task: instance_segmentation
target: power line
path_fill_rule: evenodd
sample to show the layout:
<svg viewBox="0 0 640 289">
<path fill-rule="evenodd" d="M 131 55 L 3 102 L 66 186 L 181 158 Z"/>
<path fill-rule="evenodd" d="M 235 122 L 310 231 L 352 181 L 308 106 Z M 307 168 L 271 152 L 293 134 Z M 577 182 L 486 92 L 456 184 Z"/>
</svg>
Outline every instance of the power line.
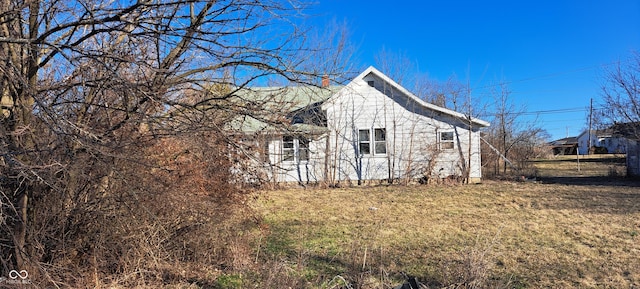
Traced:
<svg viewBox="0 0 640 289">
<path fill-rule="evenodd" d="M 585 108 L 565 108 L 563 109 L 544 110 L 530 111 L 507 112 L 501 112 L 487 113 L 481 114 L 478 116 L 482 117 L 493 116 L 500 114 L 513 115 L 528 115 L 551 114 L 563 113 L 572 112 L 580 112 L 588 110 Z"/>
<path fill-rule="evenodd" d="M 562 109 L 544 110 L 535 111 L 523 112 L 520 114 L 525 115 L 530 115 L 549 114 L 553 114 L 571 112 L 580 112 L 585 111 L 588 109 L 581 107 L 579 108 L 566 108 Z"/>
<path fill-rule="evenodd" d="M 540 123 L 545 123 L 543 124 L 552 123 L 562 123 L 579 121 L 583 121 L 585 119 L 583 118 L 575 118 L 571 119 L 545 119 L 540 121 Z"/>
<path fill-rule="evenodd" d="M 521 79 L 510 81 L 502 81 L 494 84 L 490 84 L 473 88 L 473 90 L 478 89 L 484 89 L 498 86 L 503 85 L 507 85 L 520 82 L 532 81 L 536 80 L 556 77 L 561 75 L 590 70 L 617 64 L 620 62 L 616 61 L 614 62 L 606 63 L 602 64 L 580 67 L 575 69 L 563 71 L 542 75 L 537 76 L 527 77 Z"/>
<path fill-rule="evenodd" d="M 566 113 L 579 112 L 585 112 L 589 111 L 589 107 L 575 107 L 571 108 L 567 108 L 555 109 L 545 110 L 527 111 L 507 112 L 503 113 L 507 115 L 531 115 L 554 114 Z M 478 115 L 480 117 L 494 116 L 498 114 L 504 114 L 502 113 L 493 112 L 495 113 L 486 113 Z M 600 107 L 593 107 L 593 110 L 601 110 L 606 108 L 602 106 Z"/>
</svg>

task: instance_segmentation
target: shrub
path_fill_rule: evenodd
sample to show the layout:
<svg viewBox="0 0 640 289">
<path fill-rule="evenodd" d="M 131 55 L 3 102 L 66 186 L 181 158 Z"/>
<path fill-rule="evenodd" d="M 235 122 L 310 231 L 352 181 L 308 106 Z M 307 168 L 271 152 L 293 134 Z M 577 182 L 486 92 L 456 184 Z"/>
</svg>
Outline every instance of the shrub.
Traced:
<svg viewBox="0 0 640 289">
<path fill-rule="evenodd" d="M 209 135 L 202 134 L 149 139 L 110 150 L 81 152 L 58 173 L 56 186 L 48 186 L 32 198 L 30 214 L 35 217 L 29 227 L 28 254 L 31 267 L 27 270 L 37 286 L 87 287 L 92 286 L 156 287 L 170 284 L 213 284 L 220 272 L 235 272 L 253 266 L 251 260 L 250 235 L 246 234 L 256 226 L 258 220 L 246 204 L 248 190 L 232 180 L 228 150 L 225 143 Z M 222 278 L 221 283 L 235 286 L 232 274 Z"/>
</svg>

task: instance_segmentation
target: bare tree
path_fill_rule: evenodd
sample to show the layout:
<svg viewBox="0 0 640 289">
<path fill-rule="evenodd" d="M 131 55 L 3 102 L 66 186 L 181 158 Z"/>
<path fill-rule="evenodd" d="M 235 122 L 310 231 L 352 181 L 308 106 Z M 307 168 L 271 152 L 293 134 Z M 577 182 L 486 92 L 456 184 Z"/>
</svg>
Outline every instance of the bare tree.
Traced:
<svg viewBox="0 0 640 289">
<path fill-rule="evenodd" d="M 623 62 L 619 62 L 617 65 L 605 72 L 604 81 L 602 88 L 602 99 L 605 107 L 602 111 L 604 117 L 610 124 L 615 123 L 625 123 L 630 125 L 625 125 L 627 131 L 624 133 L 630 133 L 640 139 L 640 52 L 634 52 L 630 57 Z"/>
<path fill-rule="evenodd" d="M 393 52 L 383 47 L 374 57 L 376 66 L 383 72 L 399 84 L 404 85 L 415 81 L 414 74 L 411 67 L 415 67 L 414 61 L 412 61 L 404 52 Z"/>
<path fill-rule="evenodd" d="M 492 147 L 484 150 L 485 154 L 483 157 L 483 162 L 493 169 L 493 174 L 507 174 L 509 169 L 513 169 L 520 170 L 526 167 L 530 159 L 540 155 L 539 148 L 543 145 L 548 135 L 546 131 L 536 126 L 534 122 L 527 122 L 520 120 L 525 110 L 524 106 L 516 106 L 511 99 L 511 92 L 506 83 L 500 82 L 492 92 L 494 100 L 493 126 L 486 134 L 484 138 L 489 144 Z"/>
<path fill-rule="evenodd" d="M 66 209 L 54 218 L 72 223 L 72 213 L 82 199 L 99 213 L 101 199 L 118 181 L 132 183 L 128 177 L 141 171 L 128 171 L 134 162 L 144 168 L 146 146 L 162 136 L 209 131 L 220 131 L 229 115 L 257 113 L 261 103 L 242 104 L 225 102 L 240 91 L 253 85 L 273 81 L 314 84 L 322 74 L 337 76 L 341 73 L 340 61 L 331 61 L 326 55 L 341 55 L 336 48 L 310 43 L 305 28 L 295 25 L 295 19 L 304 5 L 293 1 L 124 1 L 0 0 L 0 9 L 0 164 L 0 198 L 3 218 L 0 222 L 0 263 L 3 270 L 31 268 L 51 254 L 50 249 L 29 233 L 43 228 L 28 228 L 45 208 L 43 201 L 60 199 Z M 311 64 L 316 55 L 324 55 L 325 62 Z"/>
</svg>

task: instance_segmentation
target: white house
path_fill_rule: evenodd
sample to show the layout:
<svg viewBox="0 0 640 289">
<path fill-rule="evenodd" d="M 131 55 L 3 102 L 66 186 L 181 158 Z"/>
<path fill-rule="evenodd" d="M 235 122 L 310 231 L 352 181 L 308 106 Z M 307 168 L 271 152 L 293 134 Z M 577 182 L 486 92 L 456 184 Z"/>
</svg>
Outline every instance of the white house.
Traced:
<svg viewBox="0 0 640 289">
<path fill-rule="evenodd" d="M 268 177 L 275 182 L 289 182 L 308 183 L 321 182 L 336 183 L 345 181 L 359 183 L 369 180 L 386 180 L 428 178 L 468 178 L 470 182 L 479 182 L 481 178 L 480 129 L 489 126 L 488 122 L 425 102 L 373 67 L 369 67 L 346 85 L 321 88 L 311 87 L 290 87 L 280 101 L 292 124 L 285 129 L 275 129 L 269 126 L 247 122 L 241 125 L 259 135 L 262 158 L 266 163 Z M 276 88 L 262 88 L 255 90 L 263 97 Z"/>
<path fill-rule="evenodd" d="M 601 130 L 597 130 L 585 131 L 578 136 L 578 153 L 582 155 L 587 155 L 590 147 L 593 151 L 607 153 L 626 153 L 627 141 L 627 137 L 617 131 L 617 126 L 615 125 L 609 128 Z M 589 147 L 589 140 L 591 141 L 591 145 Z"/>
</svg>

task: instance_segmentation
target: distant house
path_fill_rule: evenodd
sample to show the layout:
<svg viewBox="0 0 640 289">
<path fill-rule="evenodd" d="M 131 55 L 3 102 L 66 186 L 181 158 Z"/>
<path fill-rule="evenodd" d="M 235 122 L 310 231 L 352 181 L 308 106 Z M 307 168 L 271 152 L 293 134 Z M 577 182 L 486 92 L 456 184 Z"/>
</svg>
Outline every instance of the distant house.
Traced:
<svg viewBox="0 0 640 289">
<path fill-rule="evenodd" d="M 568 137 L 553 141 L 548 144 L 552 150 L 554 155 L 575 155 L 578 147 L 578 137 Z"/>
<path fill-rule="evenodd" d="M 627 176 L 640 177 L 640 123 L 636 122 L 629 122 L 625 123 L 616 123 L 609 128 L 614 136 L 625 139 L 626 160 L 627 170 Z"/>
<path fill-rule="evenodd" d="M 478 182 L 481 178 L 480 129 L 489 126 L 488 122 L 425 102 L 373 67 L 369 67 L 344 86 L 328 86 L 328 79 L 323 79 L 323 87 L 258 88 L 245 93 L 244 98 L 279 99 L 290 125 L 286 127 L 275 128 L 260 121 L 246 119 L 235 126 L 254 133 L 257 146 L 262 148 L 262 158 L 269 178 L 275 182 L 315 183 L 323 181 L 334 183 L 346 181 L 359 183 L 368 180 L 392 180 L 402 178 L 427 178 L 468 177 L 470 182 Z"/>
<path fill-rule="evenodd" d="M 617 153 L 626 154 L 627 175 L 632 176 L 640 176 L 640 123 L 616 123 L 611 126 L 602 130 L 593 130 L 589 132 L 585 131 L 578 138 L 580 154 L 588 154 L 589 134 L 591 134 L 591 142 L 592 152 Z"/>
<path fill-rule="evenodd" d="M 591 149 L 591 153 L 618 153 L 622 154 L 626 153 L 627 139 L 627 135 L 620 130 L 620 126 L 616 124 L 606 129 L 598 130 L 585 131 L 578 136 L 578 146 L 579 154 L 584 155 L 589 154 L 589 149 Z M 589 146 L 589 140 L 591 141 Z"/>
</svg>

